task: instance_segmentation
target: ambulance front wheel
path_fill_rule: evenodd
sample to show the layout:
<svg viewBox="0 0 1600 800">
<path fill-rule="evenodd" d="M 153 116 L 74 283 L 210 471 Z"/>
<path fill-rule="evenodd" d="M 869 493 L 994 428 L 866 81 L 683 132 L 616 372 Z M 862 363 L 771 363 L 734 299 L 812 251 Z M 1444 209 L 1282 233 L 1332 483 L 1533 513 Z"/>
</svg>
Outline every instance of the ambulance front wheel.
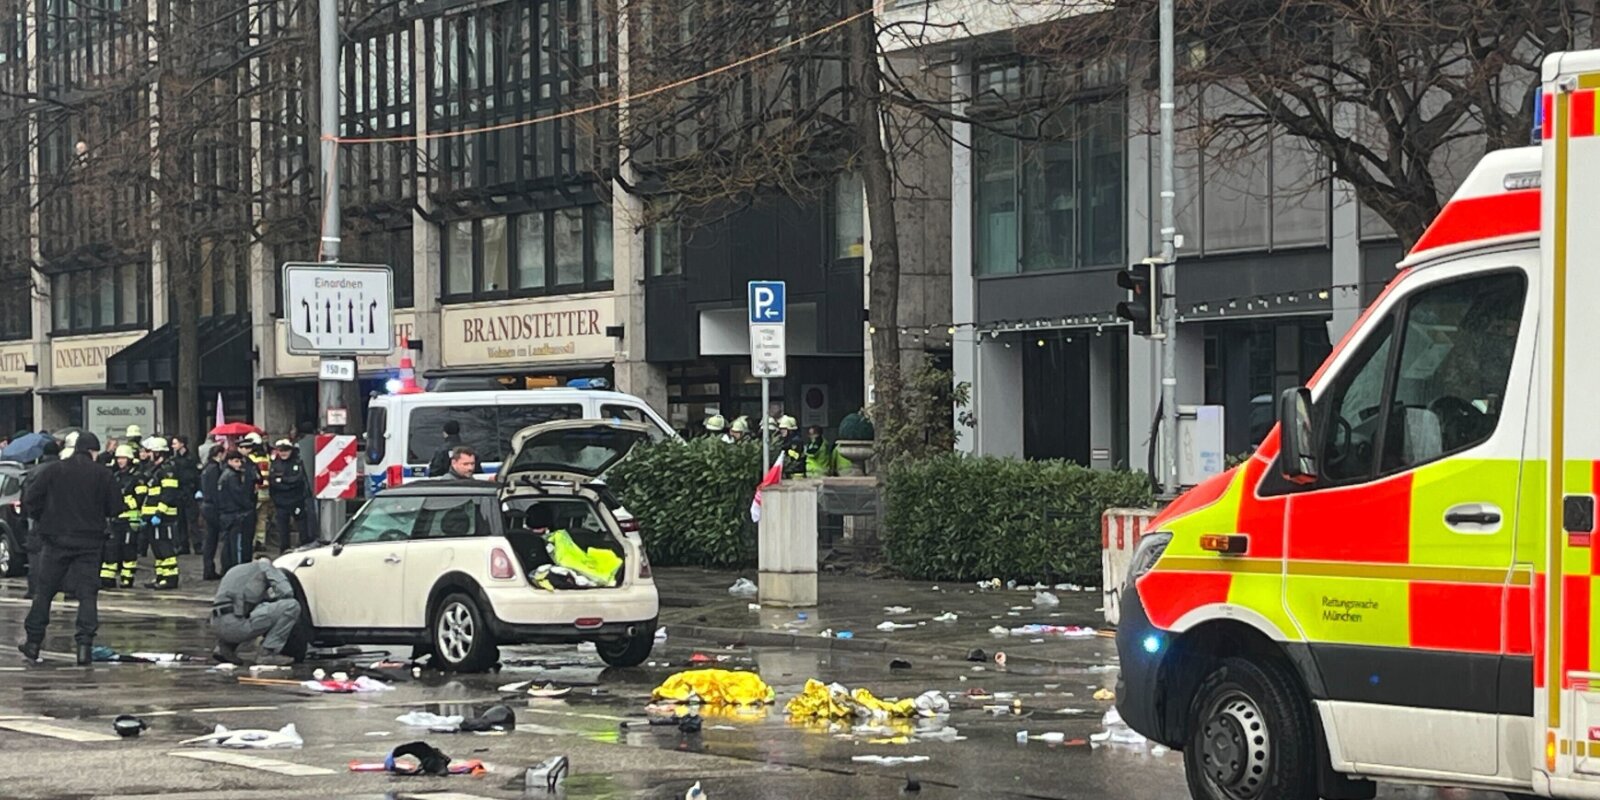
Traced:
<svg viewBox="0 0 1600 800">
<path fill-rule="evenodd" d="M 1294 679 L 1283 666 L 1270 662 L 1262 663 L 1241 658 L 1226 658 L 1204 679 L 1193 697 L 1185 754 L 1185 773 L 1194 800 L 1313 800 L 1317 799 L 1314 725 L 1308 707 Z"/>
</svg>

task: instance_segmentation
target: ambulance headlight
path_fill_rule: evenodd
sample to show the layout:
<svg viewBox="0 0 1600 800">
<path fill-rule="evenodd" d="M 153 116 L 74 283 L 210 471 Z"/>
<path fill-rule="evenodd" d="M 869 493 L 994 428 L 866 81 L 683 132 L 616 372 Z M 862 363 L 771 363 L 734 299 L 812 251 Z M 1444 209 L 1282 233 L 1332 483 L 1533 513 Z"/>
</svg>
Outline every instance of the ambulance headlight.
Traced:
<svg viewBox="0 0 1600 800">
<path fill-rule="evenodd" d="M 1165 532 L 1155 532 L 1147 535 L 1142 538 L 1135 549 L 1130 564 L 1129 571 L 1125 585 L 1130 586 L 1155 565 L 1172 539 L 1172 534 Z"/>
</svg>

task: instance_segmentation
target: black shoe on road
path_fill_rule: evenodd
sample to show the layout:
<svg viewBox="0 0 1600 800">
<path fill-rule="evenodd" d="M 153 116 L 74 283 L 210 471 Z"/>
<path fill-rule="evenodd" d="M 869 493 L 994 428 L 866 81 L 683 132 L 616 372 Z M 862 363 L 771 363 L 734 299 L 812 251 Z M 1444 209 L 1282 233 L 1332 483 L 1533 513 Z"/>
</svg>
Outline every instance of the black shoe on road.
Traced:
<svg viewBox="0 0 1600 800">
<path fill-rule="evenodd" d="M 25 660 L 31 664 L 38 664 L 43 663 L 40 657 L 40 644 L 26 641 L 18 644 L 18 648 Z"/>
<path fill-rule="evenodd" d="M 76 646 L 76 657 L 77 665 L 82 666 L 89 666 L 93 663 L 92 653 L 93 649 L 92 645 L 84 644 L 80 644 Z"/>
<path fill-rule="evenodd" d="M 225 644 L 219 642 L 214 648 L 212 654 L 213 660 L 219 663 L 224 663 L 239 664 L 241 660 L 234 645 Z"/>
</svg>

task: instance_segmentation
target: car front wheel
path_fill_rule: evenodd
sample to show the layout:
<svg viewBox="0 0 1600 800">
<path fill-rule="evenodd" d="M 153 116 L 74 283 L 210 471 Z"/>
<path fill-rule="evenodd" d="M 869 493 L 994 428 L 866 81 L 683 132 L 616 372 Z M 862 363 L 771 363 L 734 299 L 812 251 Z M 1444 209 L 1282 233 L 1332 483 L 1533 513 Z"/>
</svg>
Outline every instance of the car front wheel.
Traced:
<svg viewBox="0 0 1600 800">
<path fill-rule="evenodd" d="M 596 643 L 597 654 L 610 667 L 635 667 L 645 662 L 653 648 L 655 624 L 653 622 L 647 625 L 640 626 L 633 636 L 626 638 L 600 641 Z"/>
<path fill-rule="evenodd" d="M 462 593 L 452 593 L 444 598 L 435 610 L 430 627 L 430 642 L 435 655 L 434 664 L 446 670 L 465 672 L 480 672 L 494 665 L 497 650 L 484 613 L 472 598 Z"/>
<path fill-rule="evenodd" d="M 1198 800 L 1313 800 L 1317 797 L 1314 729 L 1306 703 L 1302 700 L 1292 677 L 1280 665 L 1227 657 L 1204 680 L 1195 695 L 1190 714 L 1191 724 L 1185 751 L 1185 773 L 1192 797 Z"/>
</svg>

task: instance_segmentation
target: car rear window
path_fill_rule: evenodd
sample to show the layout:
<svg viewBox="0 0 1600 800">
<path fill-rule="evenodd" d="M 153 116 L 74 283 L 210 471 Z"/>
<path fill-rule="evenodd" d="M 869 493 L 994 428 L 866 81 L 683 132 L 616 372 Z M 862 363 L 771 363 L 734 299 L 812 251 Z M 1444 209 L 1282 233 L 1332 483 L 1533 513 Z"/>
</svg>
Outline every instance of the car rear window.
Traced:
<svg viewBox="0 0 1600 800">
<path fill-rule="evenodd" d="M 500 461 L 512 454 L 512 438 L 523 428 L 556 420 L 579 419 L 585 417 L 582 407 L 577 404 L 546 404 L 509 405 L 497 407 L 499 418 L 499 437 L 497 445 L 501 454 Z"/>
<path fill-rule="evenodd" d="M 365 436 L 365 451 L 368 464 L 378 465 L 383 461 L 386 451 L 386 441 L 385 434 L 387 423 L 387 408 L 380 406 L 374 406 L 368 409 L 367 426 Z"/>
</svg>

